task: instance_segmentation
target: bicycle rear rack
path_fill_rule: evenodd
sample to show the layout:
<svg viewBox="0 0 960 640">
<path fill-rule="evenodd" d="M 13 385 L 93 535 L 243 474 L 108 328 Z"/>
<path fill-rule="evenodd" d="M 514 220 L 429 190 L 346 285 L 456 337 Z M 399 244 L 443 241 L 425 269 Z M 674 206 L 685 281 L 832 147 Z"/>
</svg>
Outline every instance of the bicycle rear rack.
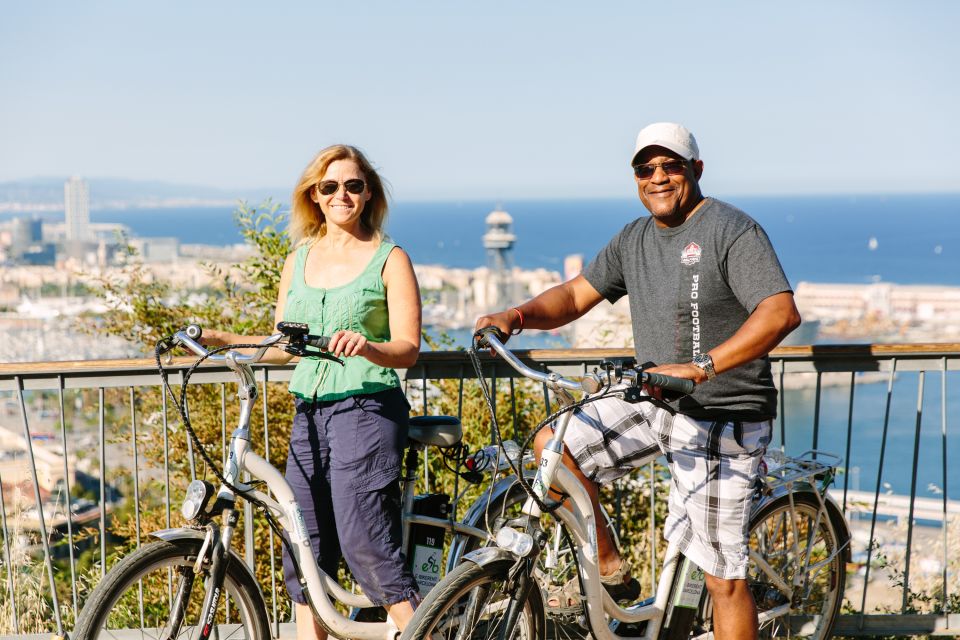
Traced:
<svg viewBox="0 0 960 640">
<path fill-rule="evenodd" d="M 820 491 L 823 492 L 832 480 L 836 469 L 842 460 L 839 456 L 818 450 L 809 450 L 796 457 L 786 455 L 778 450 L 768 450 L 764 457 L 764 462 L 767 466 L 766 472 L 763 478 L 766 492 L 771 492 L 780 487 L 804 481 L 808 482 L 812 485 L 821 484 Z"/>
</svg>

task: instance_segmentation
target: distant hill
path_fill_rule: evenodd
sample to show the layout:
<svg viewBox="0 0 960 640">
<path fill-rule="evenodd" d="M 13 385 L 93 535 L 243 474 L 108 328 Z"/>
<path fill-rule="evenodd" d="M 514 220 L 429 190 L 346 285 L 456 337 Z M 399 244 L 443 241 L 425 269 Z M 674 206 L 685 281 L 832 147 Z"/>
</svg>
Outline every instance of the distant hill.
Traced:
<svg viewBox="0 0 960 640">
<path fill-rule="evenodd" d="M 175 184 L 156 181 L 146 181 L 112 178 L 88 178 L 91 209 L 178 206 L 186 204 L 197 205 L 221 205 L 235 203 L 238 199 L 257 204 L 270 196 L 274 201 L 287 202 L 292 187 L 265 188 L 245 188 L 227 189 L 198 185 Z M 0 210 L 14 208 L 33 209 L 45 209 L 62 208 L 64 195 L 63 186 L 68 177 L 41 177 L 8 182 L 0 182 Z"/>
</svg>

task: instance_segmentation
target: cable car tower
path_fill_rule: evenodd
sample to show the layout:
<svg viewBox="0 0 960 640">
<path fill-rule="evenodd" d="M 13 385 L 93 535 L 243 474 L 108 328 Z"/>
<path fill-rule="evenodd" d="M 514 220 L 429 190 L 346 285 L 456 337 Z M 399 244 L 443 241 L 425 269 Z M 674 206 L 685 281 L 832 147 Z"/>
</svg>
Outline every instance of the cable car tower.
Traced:
<svg viewBox="0 0 960 640">
<path fill-rule="evenodd" d="M 498 205 L 485 219 L 487 230 L 483 237 L 483 243 L 486 250 L 491 282 L 489 304 L 495 308 L 513 303 L 513 283 L 512 279 L 513 259 L 513 248 L 516 238 L 512 231 L 513 218 Z"/>
</svg>

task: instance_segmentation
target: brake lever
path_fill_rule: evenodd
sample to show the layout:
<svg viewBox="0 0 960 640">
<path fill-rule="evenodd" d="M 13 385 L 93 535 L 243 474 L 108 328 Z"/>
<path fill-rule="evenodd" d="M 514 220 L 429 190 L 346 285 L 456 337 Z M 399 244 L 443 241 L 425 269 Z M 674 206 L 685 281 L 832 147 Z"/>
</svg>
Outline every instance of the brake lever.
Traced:
<svg viewBox="0 0 960 640">
<path fill-rule="evenodd" d="M 300 357 L 316 357 L 332 361 L 343 366 L 345 361 L 326 352 L 312 349 L 308 350 L 307 345 L 293 344 L 288 344 L 282 348 L 289 354 Z"/>
<path fill-rule="evenodd" d="M 649 402 L 673 415 L 676 415 L 676 410 L 666 402 L 650 395 L 641 393 L 641 387 L 631 385 L 622 391 L 623 401 L 633 404 L 644 402 Z"/>
</svg>

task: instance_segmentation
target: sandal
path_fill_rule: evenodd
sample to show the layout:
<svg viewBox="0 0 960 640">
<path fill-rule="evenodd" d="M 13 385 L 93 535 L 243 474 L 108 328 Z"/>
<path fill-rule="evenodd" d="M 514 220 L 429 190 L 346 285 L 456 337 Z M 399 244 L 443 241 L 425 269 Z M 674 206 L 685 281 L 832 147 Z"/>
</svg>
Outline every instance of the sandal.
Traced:
<svg viewBox="0 0 960 640">
<path fill-rule="evenodd" d="M 639 597 L 641 589 L 638 581 L 630 575 L 632 567 L 628 561 L 623 558 L 618 568 L 613 574 L 600 576 L 601 582 L 614 601 L 618 602 L 623 601 L 634 601 Z"/>
<path fill-rule="evenodd" d="M 546 605 L 551 608 L 567 608 L 577 606 L 580 602 L 582 598 L 579 586 L 578 578 L 575 576 L 561 586 L 552 584 L 547 589 Z"/>
<path fill-rule="evenodd" d="M 615 602 L 627 601 L 631 602 L 638 599 L 641 591 L 640 583 L 630 575 L 632 567 L 628 561 L 622 560 L 620 566 L 613 574 L 600 576 L 601 583 Z M 569 579 L 563 586 L 548 586 L 546 603 L 549 608 L 567 608 L 579 605 L 582 598 L 577 577 Z"/>
</svg>

